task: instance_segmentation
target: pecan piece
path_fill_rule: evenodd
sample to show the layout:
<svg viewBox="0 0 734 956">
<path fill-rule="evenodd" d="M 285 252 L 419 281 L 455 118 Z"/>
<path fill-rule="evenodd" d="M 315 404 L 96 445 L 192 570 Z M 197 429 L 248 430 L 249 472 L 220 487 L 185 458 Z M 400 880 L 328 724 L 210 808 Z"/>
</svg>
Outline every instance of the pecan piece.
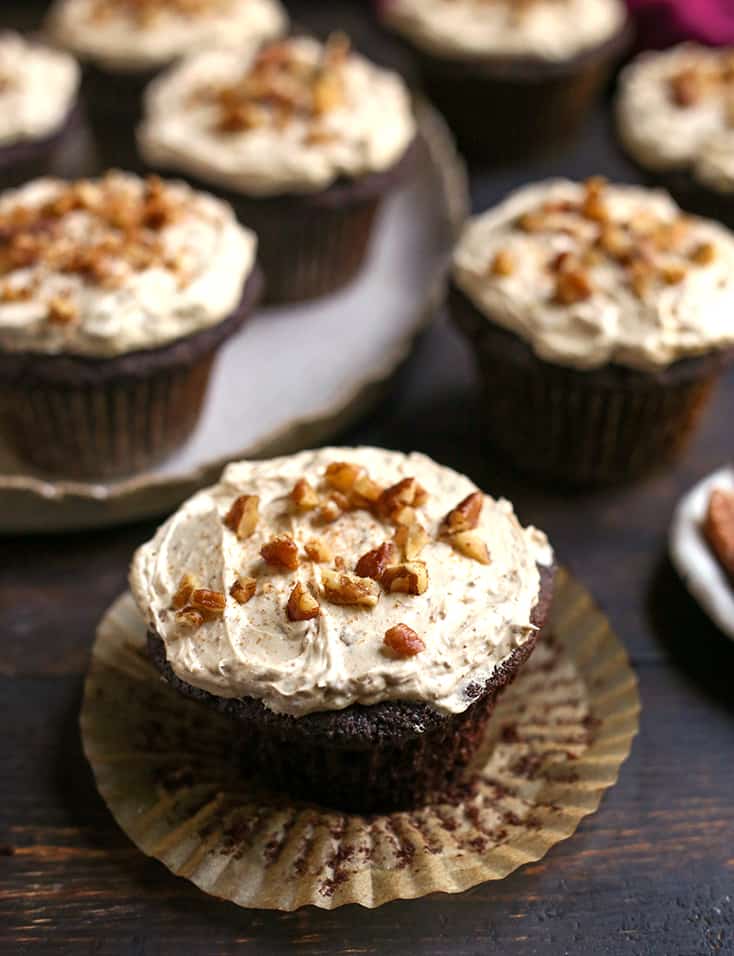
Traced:
<svg viewBox="0 0 734 956">
<path fill-rule="evenodd" d="M 711 495 L 703 526 L 703 532 L 711 548 L 722 566 L 729 575 L 734 579 L 734 492 L 722 489 L 715 489 Z"/>
<path fill-rule="evenodd" d="M 329 563 L 333 558 L 333 554 L 331 549 L 328 544 L 321 539 L 317 538 L 313 538 L 305 543 L 304 548 L 306 554 L 309 559 L 316 563 Z"/>
<path fill-rule="evenodd" d="M 704 242 L 697 245 L 690 255 L 691 260 L 695 263 L 703 266 L 711 264 L 716 258 L 716 248 L 713 242 Z"/>
<path fill-rule="evenodd" d="M 686 278 L 686 270 L 684 266 L 677 264 L 665 264 L 660 271 L 661 275 L 665 282 L 671 285 L 679 284 Z"/>
<path fill-rule="evenodd" d="M 182 577 L 179 583 L 178 589 L 174 595 L 172 601 L 172 607 L 177 610 L 181 610 L 189 604 L 192 594 L 198 585 L 195 577 L 189 573 L 185 573 Z"/>
<path fill-rule="evenodd" d="M 259 518 L 259 496 L 244 494 L 235 499 L 224 519 L 225 525 L 234 532 L 239 540 L 245 540 L 253 534 L 257 526 Z"/>
<path fill-rule="evenodd" d="M 354 483 L 350 492 L 350 499 L 353 506 L 357 508 L 363 508 L 370 509 L 376 505 L 383 491 L 382 487 L 374 481 L 366 474 L 360 474 Z"/>
<path fill-rule="evenodd" d="M 318 519 L 323 523 L 333 523 L 344 513 L 342 508 L 333 495 L 318 509 Z"/>
<path fill-rule="evenodd" d="M 682 109 L 698 104 L 703 96 L 703 86 L 699 73 L 693 68 L 687 68 L 673 76 L 670 81 L 670 91 L 673 102 Z"/>
<path fill-rule="evenodd" d="M 396 555 L 396 549 L 392 542 L 385 542 L 378 547 L 364 554 L 359 560 L 356 565 L 355 572 L 359 577 L 366 578 L 370 578 L 376 581 L 380 581 L 386 568 L 395 561 Z"/>
<path fill-rule="evenodd" d="M 581 270 L 575 270 L 561 271 L 557 278 L 553 300 L 560 305 L 571 305 L 589 299 L 593 294 L 593 288 L 586 274 Z"/>
<path fill-rule="evenodd" d="M 378 603 L 380 590 L 377 583 L 368 578 L 363 578 L 345 571 L 326 569 L 322 572 L 322 583 L 325 597 L 330 602 L 337 605 L 374 607 Z"/>
<path fill-rule="evenodd" d="M 238 577 L 233 584 L 229 592 L 235 601 L 241 605 L 247 604 L 256 593 L 257 585 L 256 579 L 251 577 Z"/>
<path fill-rule="evenodd" d="M 76 306 L 69 296 L 57 295 L 48 302 L 48 319 L 52 324 L 59 325 L 68 325 L 76 319 L 78 314 Z"/>
<path fill-rule="evenodd" d="M 482 564 L 486 565 L 490 564 L 491 559 L 486 544 L 479 534 L 474 531 L 463 531 L 450 536 L 449 540 L 453 548 L 463 555 Z"/>
<path fill-rule="evenodd" d="M 195 630 L 201 627 L 204 622 L 204 616 L 201 612 L 190 607 L 185 607 L 177 612 L 176 617 L 177 622 L 188 628 Z"/>
<path fill-rule="evenodd" d="M 224 593 L 204 588 L 197 588 L 192 593 L 190 599 L 190 607 L 202 613 L 206 616 L 219 617 L 223 615 L 226 604 L 226 597 Z"/>
<path fill-rule="evenodd" d="M 425 644 L 418 634 L 405 624 L 401 623 L 387 630 L 384 637 L 384 645 L 390 649 L 393 653 L 400 657 L 410 657 L 416 655 L 425 649 Z"/>
<path fill-rule="evenodd" d="M 319 504 L 319 497 L 316 491 L 306 479 L 302 478 L 297 481 L 292 490 L 290 496 L 293 503 L 296 508 L 301 511 L 307 511 L 315 509 Z"/>
<path fill-rule="evenodd" d="M 394 523 L 406 524 L 411 522 L 404 509 L 420 507 L 426 502 L 428 497 L 427 493 L 413 477 L 404 479 L 383 491 L 377 503 L 377 510 L 381 517 Z"/>
<path fill-rule="evenodd" d="M 395 542 L 402 552 L 406 560 L 413 561 L 418 558 L 423 549 L 427 544 L 429 540 L 428 534 L 421 523 L 416 521 L 410 524 L 400 524 L 397 529 L 394 536 Z"/>
<path fill-rule="evenodd" d="M 426 564 L 421 561 L 413 561 L 389 566 L 384 571 L 381 578 L 381 582 L 387 593 L 404 593 L 412 595 L 422 595 L 428 588 L 428 570 Z"/>
<path fill-rule="evenodd" d="M 512 275 L 515 270 L 515 263 L 514 258 L 508 250 L 500 250 L 495 254 L 490 267 L 490 271 L 492 275 L 500 277 L 506 277 Z"/>
<path fill-rule="evenodd" d="M 581 213 L 586 218 L 601 223 L 606 223 L 609 219 L 609 211 L 603 195 L 606 184 L 606 180 L 602 177 L 592 177 L 585 183 L 585 193 L 581 208 Z"/>
<path fill-rule="evenodd" d="M 478 491 L 470 494 L 445 516 L 440 526 L 439 533 L 444 536 L 475 529 L 479 523 L 484 501 L 484 495 Z"/>
<path fill-rule="evenodd" d="M 305 589 L 302 583 L 298 582 L 292 590 L 287 603 L 286 613 L 289 620 L 294 622 L 314 619 L 320 615 L 320 608 L 318 603 L 308 590 Z"/>
<path fill-rule="evenodd" d="M 337 491 L 347 495 L 352 489 L 356 481 L 364 469 L 357 465 L 345 462 L 333 462 L 328 465 L 325 472 L 325 479 L 328 485 Z"/>
<path fill-rule="evenodd" d="M 284 534 L 273 538 L 262 547 L 260 554 L 266 563 L 273 567 L 293 571 L 299 567 L 299 558 L 297 545 L 290 535 Z"/>
</svg>

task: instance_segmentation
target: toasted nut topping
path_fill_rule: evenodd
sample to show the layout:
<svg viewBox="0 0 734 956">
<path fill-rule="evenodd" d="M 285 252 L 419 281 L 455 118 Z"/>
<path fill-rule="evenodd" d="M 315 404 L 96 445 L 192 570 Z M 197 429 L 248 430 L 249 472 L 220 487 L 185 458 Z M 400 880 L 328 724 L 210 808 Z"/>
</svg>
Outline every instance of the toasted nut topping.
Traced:
<svg viewBox="0 0 734 956">
<path fill-rule="evenodd" d="M 361 474 L 355 481 L 350 494 L 353 506 L 359 508 L 371 508 L 377 503 L 384 489 L 365 474 Z"/>
<path fill-rule="evenodd" d="M 328 544 L 321 539 L 313 538 L 305 543 L 304 548 L 306 554 L 310 560 L 316 563 L 327 563 L 333 560 L 333 553 Z"/>
<path fill-rule="evenodd" d="M 631 263 L 629 271 L 630 283 L 634 292 L 638 298 L 642 298 L 647 291 L 653 278 L 653 269 L 649 262 L 642 259 L 636 259 Z"/>
<path fill-rule="evenodd" d="M 703 95 L 703 86 L 700 76 L 696 70 L 690 68 L 681 71 L 670 79 L 671 98 L 675 104 L 683 108 L 695 105 L 700 101 Z"/>
<path fill-rule="evenodd" d="M 370 578 L 376 581 L 380 581 L 386 568 L 395 561 L 396 556 L 396 550 L 392 542 L 385 542 L 378 547 L 368 552 L 361 557 L 356 565 L 355 572 L 359 577 Z"/>
<path fill-rule="evenodd" d="M 262 547 L 260 554 L 267 564 L 273 567 L 292 571 L 298 568 L 300 564 L 297 545 L 290 535 L 284 534 L 273 538 Z"/>
<path fill-rule="evenodd" d="M 468 495 L 452 510 L 446 515 L 441 524 L 439 532 L 442 536 L 475 529 L 479 523 L 484 501 L 484 495 L 478 491 Z"/>
<path fill-rule="evenodd" d="M 407 561 L 413 561 L 419 557 L 422 551 L 429 541 L 429 536 L 425 529 L 418 521 L 408 525 L 399 525 L 395 533 L 394 538 L 395 542 L 402 552 Z"/>
<path fill-rule="evenodd" d="M 543 232 L 547 227 L 547 219 L 542 213 L 536 212 L 527 212 L 519 217 L 517 224 L 518 228 L 524 232 L 531 233 Z"/>
<path fill-rule="evenodd" d="M 428 497 L 427 493 L 414 478 L 406 478 L 383 491 L 377 503 L 377 510 L 381 517 L 395 523 L 410 523 L 405 520 L 405 516 L 399 517 L 402 509 L 420 507 L 426 502 Z"/>
<path fill-rule="evenodd" d="M 198 588 L 192 592 L 190 600 L 190 606 L 194 609 L 214 617 L 222 616 L 226 605 L 226 597 L 224 593 L 208 589 Z"/>
<path fill-rule="evenodd" d="M 327 600 L 336 605 L 358 606 L 373 607 L 378 603 L 380 591 L 379 584 L 368 578 L 363 578 L 345 571 L 325 569 L 322 573 L 322 582 L 325 596 Z"/>
<path fill-rule="evenodd" d="M 233 584 L 230 590 L 230 594 L 238 604 L 244 605 L 248 603 L 256 593 L 257 585 L 256 579 L 251 577 L 239 577 Z"/>
<path fill-rule="evenodd" d="M 716 488 L 711 495 L 703 527 L 704 534 L 710 546 L 727 573 L 734 578 L 734 492 Z"/>
<path fill-rule="evenodd" d="M 178 611 L 176 615 L 177 622 L 184 626 L 195 630 L 201 627 L 204 622 L 204 615 L 199 611 L 191 607 L 187 607 Z"/>
<path fill-rule="evenodd" d="M 318 603 L 315 599 L 304 587 L 299 581 L 294 587 L 291 593 L 288 601 L 286 610 L 287 616 L 290 621 L 302 621 L 314 619 L 320 615 L 320 608 Z"/>
<path fill-rule="evenodd" d="M 681 265 L 673 264 L 669 264 L 662 267 L 660 271 L 662 277 L 666 283 L 673 285 L 681 283 L 685 279 L 686 273 L 686 269 Z"/>
<path fill-rule="evenodd" d="M 609 217 L 609 212 L 605 201 L 603 195 L 606 184 L 606 180 L 601 177 L 594 177 L 586 181 L 586 193 L 581 208 L 581 213 L 585 218 L 602 223 L 608 222 Z"/>
<path fill-rule="evenodd" d="M 571 305 L 590 298 L 594 292 L 590 281 L 585 273 L 579 270 L 560 271 L 557 278 L 554 296 L 554 301 L 563 305 Z"/>
<path fill-rule="evenodd" d="M 692 261 L 699 265 L 710 265 L 716 258 L 716 248 L 714 244 L 710 242 L 705 242 L 698 245 L 691 254 Z"/>
<path fill-rule="evenodd" d="M 329 495 L 330 500 L 336 504 L 342 512 L 350 510 L 352 506 L 349 498 L 343 492 L 335 491 Z"/>
<path fill-rule="evenodd" d="M 58 325 L 67 325 L 73 322 L 77 317 L 78 313 L 75 304 L 68 296 L 58 295 L 49 301 L 48 306 L 48 320 L 52 323 Z"/>
<path fill-rule="evenodd" d="M 633 248 L 631 240 L 626 230 L 620 226 L 607 223 L 602 226 L 598 239 L 598 243 L 605 253 L 618 261 L 623 262 L 628 261 L 633 252 Z"/>
<path fill-rule="evenodd" d="M 474 531 L 465 531 L 451 535 L 449 539 L 454 549 L 465 556 L 485 565 L 490 564 L 490 557 L 487 546 L 479 534 Z"/>
<path fill-rule="evenodd" d="M 414 595 L 424 594 L 428 586 L 428 572 L 426 564 L 421 561 L 413 561 L 390 566 L 386 568 L 381 578 L 381 582 L 387 593 L 404 593 Z"/>
<path fill-rule="evenodd" d="M 295 507 L 301 511 L 307 511 L 315 509 L 319 504 L 319 497 L 316 491 L 306 479 L 302 478 L 296 482 L 291 492 L 291 499 Z"/>
<path fill-rule="evenodd" d="M 324 523 L 332 523 L 338 519 L 344 512 L 333 496 L 328 500 L 319 508 L 318 515 L 319 520 Z"/>
<path fill-rule="evenodd" d="M 236 534 L 238 539 L 245 540 L 253 534 L 257 526 L 259 518 L 259 496 L 253 495 L 240 495 L 233 503 L 224 520 L 225 525 Z"/>
<path fill-rule="evenodd" d="M 193 591 L 197 588 L 198 584 L 196 578 L 192 575 L 188 573 L 182 576 L 178 589 L 172 600 L 172 607 L 177 610 L 183 609 L 189 604 Z"/>
<path fill-rule="evenodd" d="M 401 623 L 387 630 L 384 637 L 384 644 L 395 654 L 400 657 L 410 657 L 416 655 L 425 649 L 425 645 L 423 641 L 416 632 L 406 625 Z"/>
<path fill-rule="evenodd" d="M 347 494 L 352 490 L 356 481 L 364 469 L 359 466 L 345 462 L 333 462 L 326 467 L 325 478 L 326 482 L 333 488 L 340 492 Z"/>
<path fill-rule="evenodd" d="M 491 266 L 491 273 L 496 276 L 510 276 L 515 270 L 515 263 L 514 258 L 508 250 L 499 250 L 494 257 Z"/>
</svg>

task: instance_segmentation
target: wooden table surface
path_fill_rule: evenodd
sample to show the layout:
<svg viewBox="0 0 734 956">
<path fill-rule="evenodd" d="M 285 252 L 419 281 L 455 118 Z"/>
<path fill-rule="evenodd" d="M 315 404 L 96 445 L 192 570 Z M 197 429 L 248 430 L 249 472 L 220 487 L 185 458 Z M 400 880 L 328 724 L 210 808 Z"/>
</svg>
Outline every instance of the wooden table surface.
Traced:
<svg viewBox="0 0 734 956">
<path fill-rule="evenodd" d="M 96 621 L 124 586 L 129 555 L 155 529 L 153 523 L 77 535 L 0 539 L 0 778 L 0 951 L 108 954 L 349 953 L 509 954 L 706 956 L 734 952 L 734 645 L 717 632 L 685 592 L 666 558 L 666 533 L 674 504 L 683 491 L 731 456 L 734 374 L 723 384 L 688 455 L 675 467 L 633 487 L 570 495 L 530 486 L 507 472 L 482 440 L 478 394 L 469 354 L 455 333 L 441 320 L 421 340 L 413 357 L 369 420 L 339 440 L 422 451 L 471 475 L 484 489 L 513 498 L 522 519 L 547 529 L 560 555 L 594 592 L 627 646 L 640 679 L 643 708 L 641 732 L 618 783 L 573 838 L 555 847 L 542 862 L 463 894 L 392 903 L 370 912 L 354 906 L 327 913 L 310 908 L 289 914 L 242 910 L 209 898 L 136 850 L 119 830 L 97 794 L 81 749 L 77 722 L 83 676 Z M 474 205 L 481 209 L 523 179 L 557 173 L 635 178 L 615 146 L 606 115 L 600 111 L 574 149 L 502 175 L 472 174 Z M 359 3 L 304 3 L 293 5 L 304 20 L 350 24 L 374 52 L 383 50 L 364 24 Z M 30 23 L 39 4 L 5 2 L 2 17 Z"/>
</svg>

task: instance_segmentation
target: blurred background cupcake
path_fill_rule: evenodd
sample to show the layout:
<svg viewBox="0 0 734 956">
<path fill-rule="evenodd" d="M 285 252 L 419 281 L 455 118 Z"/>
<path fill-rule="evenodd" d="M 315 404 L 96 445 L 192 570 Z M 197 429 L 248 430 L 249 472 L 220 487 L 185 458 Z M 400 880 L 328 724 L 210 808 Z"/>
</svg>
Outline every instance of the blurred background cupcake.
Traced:
<svg viewBox="0 0 734 956">
<path fill-rule="evenodd" d="M 51 474 L 88 479 L 107 478 L 139 471 L 167 455 L 185 440 L 198 420 L 214 358 L 222 343 L 240 328 L 258 293 L 259 279 L 255 268 L 256 238 L 239 225 L 227 204 L 183 185 L 114 172 L 101 179 L 72 182 L 44 178 L 0 196 L 0 231 L 3 236 L 0 291 L 0 404 L 5 437 L 25 461 Z"/>
<path fill-rule="evenodd" d="M 133 131 L 140 117 L 141 99 L 144 88 L 158 72 L 182 56 L 198 49 L 222 46 L 245 50 L 283 33 L 287 28 L 287 16 L 278 0 L 55 0 L 46 22 L 46 32 L 54 44 L 71 52 L 84 62 L 84 93 L 87 110 L 95 132 L 102 165 L 135 168 L 139 165 Z"/>
<path fill-rule="evenodd" d="M 714 222 L 686 217 L 665 193 L 593 180 L 584 185 L 560 179 L 524 187 L 492 210 L 469 221 L 454 256 L 451 307 L 455 319 L 475 346 L 484 387 L 488 435 L 495 447 L 516 467 L 543 478 L 578 484 L 608 482 L 636 476 L 672 458 L 685 444 L 722 370 L 734 356 L 734 235 Z"/>
<path fill-rule="evenodd" d="M 506 162 L 568 139 L 578 128 L 603 88 L 611 69 L 628 44 L 630 30 L 623 0 L 415 0 L 386 0 L 381 6 L 383 22 L 402 37 L 417 57 L 419 69 L 428 94 L 445 115 L 456 134 L 461 148 L 472 158 Z"/>
<path fill-rule="evenodd" d="M 0 32 L 0 179 L 5 186 L 17 185 L 44 172 L 53 161 L 55 156 L 78 131 L 80 124 L 78 93 L 80 73 L 77 63 L 70 55 L 50 49 L 13 32 Z"/>
<path fill-rule="evenodd" d="M 335 34 L 325 43 L 304 36 L 277 42 L 247 56 L 223 50 L 194 55 L 154 82 L 145 94 L 145 117 L 139 131 L 140 152 L 152 167 L 183 174 L 211 187 L 233 204 L 241 219 L 258 233 L 269 302 L 299 301 L 334 291 L 351 281 L 364 262 L 377 214 L 384 198 L 410 175 L 417 142 L 417 129 L 408 90 L 398 75 L 378 67 L 350 49 L 348 38 Z"/>
</svg>

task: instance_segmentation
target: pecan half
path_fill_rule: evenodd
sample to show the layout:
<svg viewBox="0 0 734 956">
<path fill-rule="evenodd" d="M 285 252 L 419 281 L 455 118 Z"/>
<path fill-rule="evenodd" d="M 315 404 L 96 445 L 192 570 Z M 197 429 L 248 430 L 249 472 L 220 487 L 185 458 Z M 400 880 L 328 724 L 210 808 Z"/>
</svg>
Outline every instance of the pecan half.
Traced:
<svg viewBox="0 0 734 956">
<path fill-rule="evenodd" d="M 286 610 L 287 616 L 290 621 L 302 621 L 314 619 L 320 615 L 320 608 L 318 603 L 315 599 L 304 587 L 302 583 L 298 582 L 294 587 L 289 597 Z"/>
<path fill-rule="evenodd" d="M 322 583 L 325 597 L 330 602 L 337 605 L 374 607 L 378 603 L 380 591 L 378 584 L 368 578 L 363 578 L 345 571 L 326 569 L 322 572 Z"/>
<path fill-rule="evenodd" d="M 425 644 L 418 634 L 413 630 L 402 622 L 387 630 L 384 637 L 384 645 L 390 649 L 393 653 L 400 657 L 410 657 L 416 655 L 425 649 Z"/>
<path fill-rule="evenodd" d="M 304 549 L 307 556 L 310 560 L 316 563 L 327 563 L 333 560 L 333 553 L 328 544 L 321 539 L 317 538 L 312 538 L 304 544 Z"/>
<path fill-rule="evenodd" d="M 449 539 L 453 548 L 463 555 L 484 565 L 489 565 L 491 560 L 488 549 L 486 544 L 479 534 L 474 531 L 465 531 L 451 535 Z"/>
<path fill-rule="evenodd" d="M 429 581 L 427 565 L 421 561 L 412 561 L 389 566 L 384 571 L 381 578 L 381 582 L 387 593 L 404 593 L 412 595 L 421 595 L 427 590 Z"/>
<path fill-rule="evenodd" d="M 266 563 L 273 567 L 292 571 L 298 568 L 300 564 L 297 545 L 290 535 L 284 534 L 273 538 L 262 547 L 260 554 Z"/>
<path fill-rule="evenodd" d="M 444 536 L 475 529 L 479 523 L 484 501 L 484 495 L 478 491 L 470 494 L 445 516 L 440 526 L 439 533 Z"/>
<path fill-rule="evenodd" d="M 239 540 L 245 540 L 253 534 L 257 526 L 259 518 L 259 496 L 253 495 L 240 495 L 232 504 L 224 519 L 225 525 L 234 532 Z"/>
<path fill-rule="evenodd" d="M 376 581 L 380 581 L 387 567 L 395 561 L 396 556 L 396 549 L 392 542 L 385 542 L 378 547 L 364 554 L 359 560 L 356 565 L 355 572 L 359 577 L 366 578 L 370 578 Z"/>
<path fill-rule="evenodd" d="M 232 586 L 229 593 L 238 604 L 242 605 L 247 604 L 255 594 L 257 589 L 257 582 L 255 578 L 249 577 L 238 577 Z"/>
<path fill-rule="evenodd" d="M 312 510 L 318 507 L 320 499 L 316 491 L 306 479 L 302 478 L 297 481 L 290 494 L 291 500 L 296 508 L 301 511 L 307 511 Z"/>
<path fill-rule="evenodd" d="M 190 599 L 190 607 L 201 612 L 206 616 L 217 617 L 221 617 L 224 612 L 226 604 L 226 597 L 224 593 L 209 589 L 197 588 L 192 593 Z"/>
</svg>

